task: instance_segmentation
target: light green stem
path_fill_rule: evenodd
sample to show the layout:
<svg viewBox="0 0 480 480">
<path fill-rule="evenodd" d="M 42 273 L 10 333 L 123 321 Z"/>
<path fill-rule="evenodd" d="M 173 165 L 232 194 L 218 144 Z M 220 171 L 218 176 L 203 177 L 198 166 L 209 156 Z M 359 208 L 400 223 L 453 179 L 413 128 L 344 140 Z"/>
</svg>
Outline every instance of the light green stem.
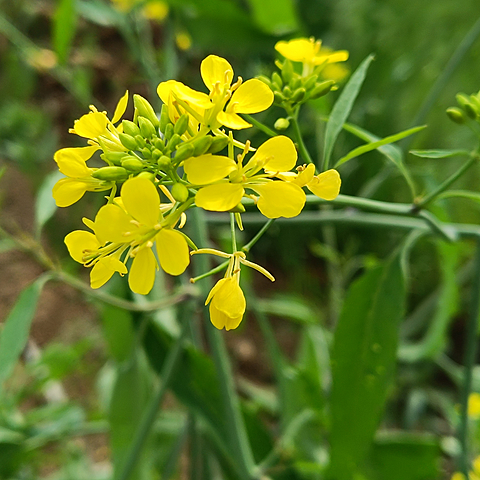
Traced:
<svg viewBox="0 0 480 480">
<path fill-rule="evenodd" d="M 271 226 L 275 220 L 276 219 L 269 219 L 254 237 L 247 244 L 242 247 L 242 251 L 246 253 L 248 253 L 251 249 Z"/>
<path fill-rule="evenodd" d="M 298 110 L 297 110 L 296 114 L 288 118 L 289 119 L 293 128 L 294 136 L 297 143 L 298 149 L 300 154 L 306 162 L 310 163 L 314 163 L 313 160 L 308 151 L 303 140 L 303 137 L 297 120 Z"/>
<path fill-rule="evenodd" d="M 242 114 L 242 118 L 243 117 L 253 125 L 271 137 L 274 137 L 278 135 L 278 133 L 271 129 L 269 127 L 257 120 L 255 118 L 248 114 Z"/>
</svg>

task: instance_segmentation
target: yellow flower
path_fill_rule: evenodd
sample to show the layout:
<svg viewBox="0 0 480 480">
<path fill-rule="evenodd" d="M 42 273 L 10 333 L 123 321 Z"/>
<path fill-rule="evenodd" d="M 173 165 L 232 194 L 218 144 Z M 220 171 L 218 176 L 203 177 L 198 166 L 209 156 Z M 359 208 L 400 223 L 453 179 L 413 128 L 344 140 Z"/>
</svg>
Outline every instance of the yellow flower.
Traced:
<svg viewBox="0 0 480 480">
<path fill-rule="evenodd" d="M 475 392 L 474 392 L 470 394 L 468 401 L 468 416 L 476 419 L 480 418 L 480 394 Z"/>
<path fill-rule="evenodd" d="M 168 15 L 169 9 L 168 4 L 163 1 L 159 0 L 155 0 L 147 2 L 142 11 L 145 17 L 151 20 L 155 20 L 161 23 Z"/>
<path fill-rule="evenodd" d="M 316 66 L 329 64 L 346 61 L 349 55 L 347 51 L 333 51 L 329 49 L 321 49 L 322 42 L 313 38 L 308 39 L 303 38 L 286 41 L 278 41 L 274 48 L 283 56 L 292 61 L 304 63 L 304 67 L 303 76 L 311 74 Z"/>
<path fill-rule="evenodd" d="M 172 228 L 181 215 L 181 207 L 166 217 L 161 213 L 170 211 L 174 203 L 161 207 L 159 195 L 156 188 L 150 180 L 140 177 L 128 179 L 123 185 L 119 199 L 100 208 L 94 222 L 87 221 L 94 234 L 82 231 L 74 231 L 66 237 L 65 242 L 73 259 L 87 266 L 94 266 L 91 272 L 91 287 L 97 288 L 104 284 L 115 272 L 126 273 L 125 263 L 129 257 L 133 257 L 129 275 L 129 286 L 134 293 L 147 294 L 153 286 L 157 267 L 157 261 L 151 247 L 156 243 L 156 251 L 160 265 L 164 271 L 172 275 L 179 275 L 184 272 L 190 261 L 188 245 L 185 235 Z M 123 262 L 119 260 L 125 251 L 127 253 Z"/>
<path fill-rule="evenodd" d="M 244 82 L 240 76 L 236 82 L 232 84 L 234 74 L 233 69 L 227 60 L 214 55 L 210 55 L 201 62 L 201 75 L 205 85 L 209 89 L 209 94 L 198 92 L 177 81 L 172 80 L 160 83 L 157 89 L 158 94 L 163 102 L 169 107 L 170 118 L 175 115 L 178 105 L 193 116 L 202 126 L 201 132 L 205 133 L 211 130 L 217 133 L 222 125 L 232 129 L 242 129 L 252 126 L 237 114 L 241 113 L 248 114 L 261 112 L 270 107 L 273 102 L 273 93 L 264 83 L 257 79 L 251 79 Z"/>
<path fill-rule="evenodd" d="M 254 263 L 247 260 L 244 252 L 235 252 L 230 254 L 213 249 L 206 248 L 192 251 L 191 254 L 207 253 L 229 259 L 226 273 L 224 278 L 218 281 L 211 290 L 205 302 L 205 306 L 210 303 L 209 309 L 211 322 L 218 329 L 224 329 L 229 330 L 237 328 L 241 322 L 246 309 L 246 301 L 243 292 L 239 286 L 240 276 L 240 265 L 242 264 L 255 269 L 264 275 L 272 281 L 276 279 L 264 268 Z"/>
<path fill-rule="evenodd" d="M 301 187 L 292 182 L 286 182 L 282 180 L 273 181 L 269 178 L 280 172 L 292 169 L 295 165 L 297 160 L 297 155 L 294 144 L 288 137 L 278 136 L 268 140 L 260 146 L 250 160 L 243 167 L 243 159 L 249 148 L 248 142 L 243 154 L 238 157 L 238 162 L 225 156 L 207 155 L 191 158 L 185 161 L 184 168 L 189 182 L 195 185 L 206 185 L 198 190 L 195 200 L 196 205 L 206 210 L 217 211 L 229 211 L 239 204 L 243 196 L 248 196 L 245 191 L 246 187 L 259 195 L 257 205 L 262 214 L 269 218 L 285 217 L 289 218 L 299 215 L 305 203 L 305 195 Z M 258 174 L 263 169 L 268 173 Z M 228 174 L 229 178 L 225 179 Z"/>
</svg>

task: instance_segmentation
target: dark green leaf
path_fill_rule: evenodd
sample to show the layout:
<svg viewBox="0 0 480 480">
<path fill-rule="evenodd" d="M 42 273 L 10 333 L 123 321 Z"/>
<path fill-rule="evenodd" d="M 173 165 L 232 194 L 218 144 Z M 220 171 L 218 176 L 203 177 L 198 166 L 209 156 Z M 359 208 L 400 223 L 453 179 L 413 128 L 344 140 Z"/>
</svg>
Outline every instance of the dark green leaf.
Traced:
<svg viewBox="0 0 480 480">
<path fill-rule="evenodd" d="M 57 8 L 54 16 L 53 33 L 53 44 L 60 63 L 65 63 L 68 57 L 76 30 L 76 9 L 75 0 L 59 0 Z"/>
</svg>

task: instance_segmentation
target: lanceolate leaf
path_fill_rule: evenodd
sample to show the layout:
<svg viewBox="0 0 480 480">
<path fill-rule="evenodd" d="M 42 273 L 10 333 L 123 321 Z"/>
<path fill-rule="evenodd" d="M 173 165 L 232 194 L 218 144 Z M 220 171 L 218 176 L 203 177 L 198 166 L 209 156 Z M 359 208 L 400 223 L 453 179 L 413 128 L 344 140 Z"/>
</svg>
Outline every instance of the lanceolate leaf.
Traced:
<svg viewBox="0 0 480 480">
<path fill-rule="evenodd" d="M 433 149 L 431 150 L 410 150 L 411 154 L 419 157 L 428 158 L 432 158 L 436 159 L 441 158 L 445 158 L 457 156 L 467 156 L 471 153 L 465 150 L 463 150 Z"/>
<path fill-rule="evenodd" d="M 55 50 L 60 62 L 64 63 L 68 57 L 70 51 L 76 28 L 76 0 L 59 0 L 57 9 L 54 16 L 53 35 L 53 43 Z"/>
<path fill-rule="evenodd" d="M 369 55 L 361 64 L 352 76 L 337 100 L 334 106 L 327 124 L 325 136 L 324 153 L 324 168 L 328 169 L 331 156 L 335 142 L 342 128 L 350 113 L 357 96 L 365 78 L 368 68 L 375 56 Z"/>
<path fill-rule="evenodd" d="M 383 265 L 367 272 L 350 287 L 334 337 L 334 346 L 332 355 L 331 434 L 330 440 L 331 452 L 330 478 L 337 480 L 351 480 L 367 454 L 382 414 L 388 391 L 393 378 L 397 348 L 399 323 L 403 316 L 405 297 L 405 289 L 399 254 L 395 256 Z"/>
</svg>

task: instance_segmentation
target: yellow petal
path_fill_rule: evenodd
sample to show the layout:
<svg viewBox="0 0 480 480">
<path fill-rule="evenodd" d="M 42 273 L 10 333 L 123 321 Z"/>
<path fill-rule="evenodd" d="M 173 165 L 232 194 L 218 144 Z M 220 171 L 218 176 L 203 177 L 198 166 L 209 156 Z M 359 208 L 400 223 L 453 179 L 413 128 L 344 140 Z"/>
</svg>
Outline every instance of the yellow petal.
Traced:
<svg viewBox="0 0 480 480">
<path fill-rule="evenodd" d="M 322 52 L 313 59 L 313 65 L 319 65 L 323 63 L 331 64 L 333 63 L 342 62 L 348 60 L 349 56 L 349 51 L 335 51 L 331 53 L 322 53 Z"/>
<path fill-rule="evenodd" d="M 130 270 L 128 281 L 131 290 L 135 293 L 145 295 L 149 293 L 153 286 L 155 278 L 156 264 L 155 256 L 154 255 L 150 248 L 142 248 L 136 255 L 133 260 Z"/>
<path fill-rule="evenodd" d="M 243 318 L 243 314 L 235 317 L 231 317 L 227 315 L 223 312 L 217 309 L 213 303 L 209 306 L 210 318 L 212 323 L 216 328 L 220 330 L 224 328 L 228 331 L 232 329 L 236 329 L 239 325 Z"/>
<path fill-rule="evenodd" d="M 91 175 L 92 170 L 87 166 L 85 160 L 72 148 L 67 149 L 62 149 L 58 151 L 54 154 L 54 159 L 58 166 L 60 172 L 69 177 L 78 178 L 87 177 Z"/>
<path fill-rule="evenodd" d="M 236 169 L 237 165 L 235 161 L 227 157 L 217 155 L 207 154 L 187 159 L 184 163 L 184 169 L 190 183 L 198 185 L 204 185 L 216 182 L 224 178 Z"/>
<path fill-rule="evenodd" d="M 112 123 L 115 123 L 120 120 L 123 115 L 124 114 L 127 107 L 128 101 L 128 90 L 127 90 L 124 95 L 119 101 L 116 107 L 112 121 Z"/>
<path fill-rule="evenodd" d="M 302 62 L 310 62 L 313 58 L 319 49 L 321 42 L 316 43 L 309 39 L 302 38 L 288 41 L 280 41 L 275 45 L 275 49 L 284 57 L 293 61 Z"/>
<path fill-rule="evenodd" d="M 294 183 L 301 187 L 305 186 L 313 180 L 315 171 L 315 165 L 311 162 L 304 170 L 299 172 L 295 179 L 293 180 L 293 184 Z"/>
<path fill-rule="evenodd" d="M 243 119 L 236 113 L 227 113 L 222 111 L 217 114 L 217 121 L 221 124 L 231 129 L 238 130 L 251 127 L 252 125 Z"/>
<path fill-rule="evenodd" d="M 90 112 L 74 122 L 73 132 L 78 135 L 82 137 L 93 139 L 99 136 L 107 133 L 107 126 L 108 120 L 105 114 L 100 112 Z"/>
<path fill-rule="evenodd" d="M 265 83 L 257 79 L 250 79 L 243 83 L 238 88 L 233 94 L 228 106 L 228 111 L 248 114 L 253 113 L 257 113 L 265 110 L 272 105 L 274 98 L 273 92 L 271 90 Z"/>
<path fill-rule="evenodd" d="M 58 163 L 59 159 L 61 162 L 64 158 L 79 157 L 84 161 L 86 161 L 91 158 L 95 151 L 96 151 L 100 148 L 96 146 L 76 147 L 69 147 L 58 150 L 54 155 L 54 160 Z"/>
<path fill-rule="evenodd" d="M 58 207 L 67 207 L 73 204 L 82 198 L 87 190 L 87 186 L 85 183 L 75 179 L 69 178 L 63 178 L 58 181 L 54 186 L 52 190 L 52 195 Z"/>
<path fill-rule="evenodd" d="M 121 192 L 121 197 L 124 206 L 128 213 L 135 219 L 144 225 L 152 227 L 157 224 L 159 218 L 160 208 L 160 198 L 157 189 L 151 181 L 142 177 L 135 177 L 128 180 L 123 184 Z"/>
<path fill-rule="evenodd" d="M 265 162 L 265 170 L 273 172 L 285 172 L 291 170 L 295 165 L 297 161 L 297 153 L 294 144 L 290 138 L 285 136 L 279 135 L 268 140 L 259 147 L 252 159 L 261 162 Z"/>
<path fill-rule="evenodd" d="M 246 302 L 243 292 L 234 277 L 231 277 L 220 280 L 214 288 L 214 292 L 211 298 L 210 310 L 211 320 L 215 327 L 219 329 L 225 328 L 229 330 L 237 327 L 242 320 L 246 307 Z"/>
<path fill-rule="evenodd" d="M 130 222 L 131 218 L 121 207 L 113 204 L 107 204 L 100 208 L 95 218 L 94 229 L 96 235 L 103 246 L 106 242 L 119 243 L 126 243 L 130 241 L 129 236 L 126 236 L 125 233 L 134 231 L 138 228 Z"/>
<path fill-rule="evenodd" d="M 70 233 L 65 237 L 64 241 L 66 245 L 70 255 L 74 260 L 80 263 L 85 263 L 83 259 L 84 253 L 86 250 L 93 251 L 97 250 L 100 246 L 99 242 L 93 233 L 81 230 L 77 230 Z"/>
<path fill-rule="evenodd" d="M 244 194 L 244 187 L 240 184 L 222 183 L 220 184 L 210 185 L 199 190 L 196 195 L 195 202 L 197 206 L 210 211 L 219 211 L 221 212 L 230 210 L 239 204 Z"/>
<path fill-rule="evenodd" d="M 275 181 L 261 185 L 249 185 L 249 187 L 256 191 L 260 196 L 257 205 L 262 214 L 269 218 L 273 218 L 284 217 L 289 218 L 297 216 L 302 210 L 305 204 L 306 198 L 304 191 L 298 186 L 294 184 L 281 181 Z"/>
<path fill-rule="evenodd" d="M 169 98 L 171 94 L 191 104 L 201 108 L 208 109 L 212 107 L 213 105 L 208 95 L 194 90 L 180 82 L 173 80 L 168 80 L 170 81 L 160 83 L 157 88 L 157 93 L 164 103 L 169 104 Z"/>
<path fill-rule="evenodd" d="M 169 11 L 169 7 L 168 4 L 162 1 L 155 0 L 151 1 L 145 5 L 142 11 L 145 17 L 151 20 L 156 20 L 161 23 L 167 16 Z"/>
<path fill-rule="evenodd" d="M 116 258 L 111 256 L 107 256 L 100 259 L 93 267 L 90 273 L 90 284 L 93 289 L 99 288 L 105 284 L 112 277 L 115 272 L 119 272 L 121 274 L 126 274 L 127 270 L 126 266 L 120 260 Z"/>
<path fill-rule="evenodd" d="M 226 83 L 229 87 L 233 79 L 233 69 L 229 62 L 223 58 L 213 55 L 209 55 L 202 61 L 200 69 L 202 78 L 207 88 L 211 91 L 216 83 L 219 82 L 222 88 Z"/>
<path fill-rule="evenodd" d="M 184 236 L 177 231 L 165 228 L 159 231 L 155 238 L 158 257 L 161 266 L 163 270 L 171 275 L 178 275 L 182 274 L 190 263 L 190 258 L 188 244 Z"/>
<path fill-rule="evenodd" d="M 307 188 L 314 194 L 319 197 L 326 200 L 334 200 L 338 196 L 340 189 L 341 183 L 341 179 L 339 174 L 335 169 L 330 169 L 313 178 L 312 181 L 307 184 Z"/>
</svg>

